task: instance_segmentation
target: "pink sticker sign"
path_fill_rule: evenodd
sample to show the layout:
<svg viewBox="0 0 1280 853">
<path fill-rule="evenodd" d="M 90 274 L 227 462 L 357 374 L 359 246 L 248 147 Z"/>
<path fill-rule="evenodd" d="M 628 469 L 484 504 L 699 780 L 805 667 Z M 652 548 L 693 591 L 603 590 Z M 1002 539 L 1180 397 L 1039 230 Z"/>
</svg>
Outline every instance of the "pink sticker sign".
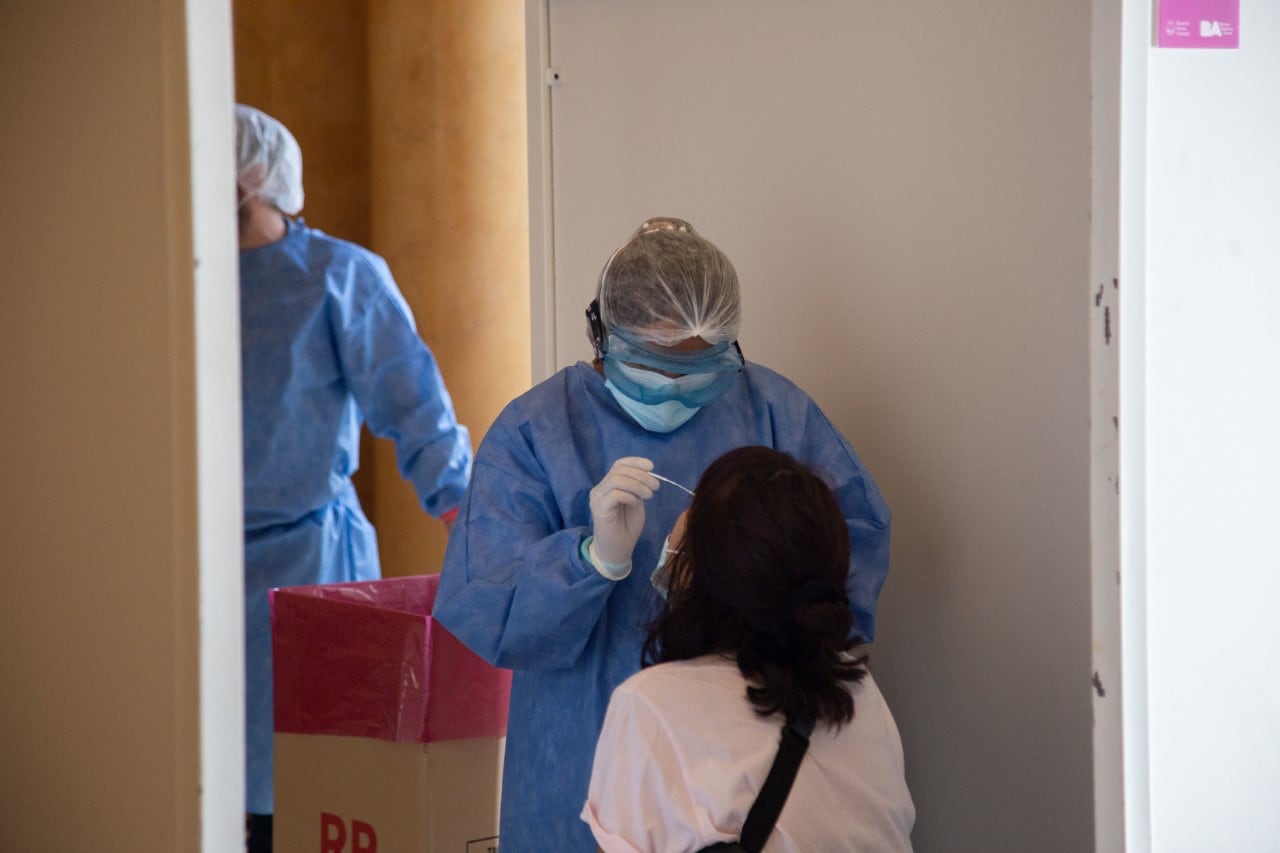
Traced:
<svg viewBox="0 0 1280 853">
<path fill-rule="evenodd" d="M 1239 47 L 1239 0 L 1158 0 L 1157 43 L 1158 47 L 1235 49 Z"/>
</svg>

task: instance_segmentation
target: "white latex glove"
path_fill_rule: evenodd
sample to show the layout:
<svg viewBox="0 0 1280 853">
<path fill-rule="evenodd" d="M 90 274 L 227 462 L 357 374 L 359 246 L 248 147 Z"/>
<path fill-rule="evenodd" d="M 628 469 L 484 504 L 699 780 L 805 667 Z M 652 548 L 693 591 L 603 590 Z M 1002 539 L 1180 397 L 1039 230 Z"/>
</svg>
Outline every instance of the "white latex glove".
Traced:
<svg viewBox="0 0 1280 853">
<path fill-rule="evenodd" d="M 630 568 L 631 555 L 643 529 L 645 517 L 644 502 L 652 497 L 659 486 L 659 481 L 649 473 L 653 468 L 652 461 L 639 457 L 624 457 L 617 460 L 602 480 L 591 490 L 589 499 L 594 537 L 589 549 L 595 562 L 602 564 L 605 575 L 618 579 L 626 575 Z"/>
</svg>

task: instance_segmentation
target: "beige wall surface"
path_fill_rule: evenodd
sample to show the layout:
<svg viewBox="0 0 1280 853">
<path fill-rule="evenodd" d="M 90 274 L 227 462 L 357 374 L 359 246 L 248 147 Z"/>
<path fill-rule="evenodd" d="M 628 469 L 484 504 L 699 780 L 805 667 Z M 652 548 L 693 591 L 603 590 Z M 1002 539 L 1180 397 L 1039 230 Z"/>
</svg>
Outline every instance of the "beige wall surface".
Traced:
<svg viewBox="0 0 1280 853">
<path fill-rule="evenodd" d="M 0 461 L 5 480 L 0 512 L 6 587 L 0 599 L 0 792 L 0 849 L 8 851 L 179 851 L 233 849 L 242 831 L 240 612 L 239 401 L 234 288 L 234 183 L 226 178 L 231 162 L 230 62 L 228 9 L 224 2 L 202 4 L 208 50 L 190 49 L 182 0 L 82 4 L 17 0 L 0 4 L 0 116 L 0 192 L 8 214 L 0 238 L 5 265 L 0 304 L 5 330 L 0 370 L 0 407 L 7 416 Z M 188 87 L 207 94 L 206 108 L 191 108 Z"/>
<path fill-rule="evenodd" d="M 551 223 L 534 221 L 534 234 L 551 234 L 552 279 L 535 270 L 535 298 L 552 301 L 553 368 L 586 357 L 582 315 L 605 257 L 645 218 L 658 214 L 684 216 L 732 257 L 744 285 L 744 353 L 806 387 L 851 442 L 884 490 L 894 513 L 893 553 L 871 662 L 903 732 L 910 786 L 920 810 L 915 839 L 919 851 L 1080 851 L 1092 847 L 1089 506 L 1090 10 L 1087 3 L 876 4 L 740 2 L 549 1 L 549 64 L 559 74 L 550 89 Z"/>
</svg>

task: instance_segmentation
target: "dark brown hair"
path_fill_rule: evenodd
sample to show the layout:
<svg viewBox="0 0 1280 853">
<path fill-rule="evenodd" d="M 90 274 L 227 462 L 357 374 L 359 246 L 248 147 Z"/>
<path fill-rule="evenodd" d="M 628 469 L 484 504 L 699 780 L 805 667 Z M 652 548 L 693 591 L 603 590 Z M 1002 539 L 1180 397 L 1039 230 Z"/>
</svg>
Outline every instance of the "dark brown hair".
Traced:
<svg viewBox="0 0 1280 853">
<path fill-rule="evenodd" d="M 777 713 L 840 725 L 852 719 L 855 708 L 847 684 L 863 679 L 865 658 L 847 654 L 862 643 L 853 636 L 853 619 L 845 590 L 850 554 L 847 524 L 832 490 L 814 473 L 788 455 L 765 447 L 748 446 L 725 453 L 708 467 L 697 486 L 681 543 L 673 542 L 667 604 L 649 628 L 642 654 L 643 666 L 718 653 L 733 658 L 749 683 L 746 696 L 761 716 Z"/>
</svg>

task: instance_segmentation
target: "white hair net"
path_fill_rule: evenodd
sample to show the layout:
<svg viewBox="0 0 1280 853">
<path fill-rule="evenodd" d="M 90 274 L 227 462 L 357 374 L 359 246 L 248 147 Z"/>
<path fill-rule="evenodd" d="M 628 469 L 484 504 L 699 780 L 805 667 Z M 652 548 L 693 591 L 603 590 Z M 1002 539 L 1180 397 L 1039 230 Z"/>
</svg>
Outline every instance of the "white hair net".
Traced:
<svg viewBox="0 0 1280 853">
<path fill-rule="evenodd" d="M 257 197 L 271 204 L 284 213 L 291 215 L 298 213 L 303 208 L 302 157 L 298 143 L 286 127 L 276 119 L 254 108 L 239 104 L 235 106 L 236 126 L 237 184 L 247 197 Z"/>
<path fill-rule="evenodd" d="M 737 339 L 740 326 L 740 298 L 737 273 L 726 255 L 684 220 L 667 217 L 648 219 L 610 258 L 601 273 L 597 294 L 601 320 L 606 330 L 618 328 L 641 340 L 667 346 L 697 336 L 713 344 Z"/>
</svg>

